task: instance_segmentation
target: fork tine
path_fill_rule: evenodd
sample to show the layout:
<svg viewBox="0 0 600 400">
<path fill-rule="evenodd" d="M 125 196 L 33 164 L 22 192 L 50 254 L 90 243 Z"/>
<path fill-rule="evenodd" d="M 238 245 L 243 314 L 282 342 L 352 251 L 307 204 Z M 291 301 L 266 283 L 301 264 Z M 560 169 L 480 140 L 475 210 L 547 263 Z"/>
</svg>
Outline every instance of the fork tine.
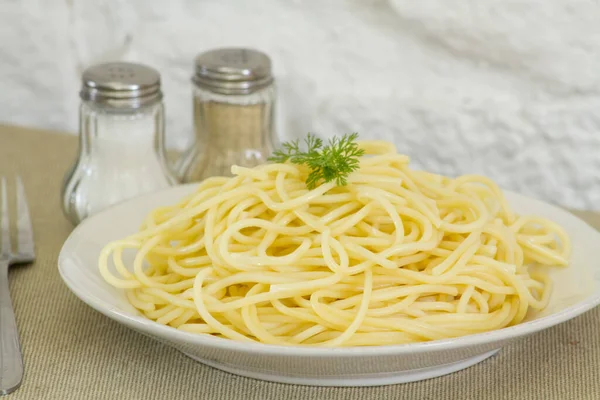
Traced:
<svg viewBox="0 0 600 400">
<path fill-rule="evenodd" d="M 20 176 L 17 176 L 16 183 L 17 181 L 17 251 L 20 256 L 29 258 L 34 256 L 34 248 L 33 231 L 24 188 L 22 180 Z"/>
<path fill-rule="evenodd" d="M 2 189 L 0 205 L 1 209 L 0 214 L 0 258 L 4 257 L 8 257 L 11 253 L 10 234 L 9 230 L 8 207 L 6 181 L 5 177 L 2 177 L 1 184 L 1 189 Z"/>
</svg>

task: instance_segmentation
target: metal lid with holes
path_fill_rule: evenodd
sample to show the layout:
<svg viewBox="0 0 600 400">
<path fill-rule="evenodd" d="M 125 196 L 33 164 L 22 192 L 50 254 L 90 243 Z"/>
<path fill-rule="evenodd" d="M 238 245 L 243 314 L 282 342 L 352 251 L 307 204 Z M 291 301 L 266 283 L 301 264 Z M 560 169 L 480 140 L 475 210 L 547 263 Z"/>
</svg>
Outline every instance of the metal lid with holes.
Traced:
<svg viewBox="0 0 600 400">
<path fill-rule="evenodd" d="M 248 94 L 271 84 L 274 80 L 271 71 L 271 59 L 265 54 L 256 50 L 241 48 L 224 48 L 209 51 L 198 55 L 195 60 L 195 74 L 192 80 L 197 85 L 220 94 Z"/>
<path fill-rule="evenodd" d="M 85 70 L 82 76 L 82 88 L 79 95 L 83 100 L 93 102 L 103 106 L 122 109 L 137 108 L 152 104 L 162 99 L 162 93 L 160 87 L 160 74 L 154 69 L 140 64 L 124 62 L 113 62 L 92 66 Z"/>
</svg>

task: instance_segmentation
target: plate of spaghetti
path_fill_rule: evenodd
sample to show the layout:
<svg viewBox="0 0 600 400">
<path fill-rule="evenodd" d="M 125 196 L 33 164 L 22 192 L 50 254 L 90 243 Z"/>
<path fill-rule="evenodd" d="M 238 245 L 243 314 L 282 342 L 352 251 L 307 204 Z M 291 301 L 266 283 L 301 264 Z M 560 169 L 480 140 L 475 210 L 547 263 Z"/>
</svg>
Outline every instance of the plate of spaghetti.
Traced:
<svg viewBox="0 0 600 400">
<path fill-rule="evenodd" d="M 232 166 L 230 177 L 213 177 L 196 184 L 178 186 L 124 202 L 88 218 L 73 231 L 60 251 L 59 270 L 64 282 L 80 299 L 106 316 L 178 349 L 198 361 L 232 373 L 270 381 L 323 386 L 370 386 L 422 380 L 460 370 L 486 359 L 513 341 L 573 318 L 600 304 L 600 234 L 575 216 L 557 206 L 500 189 L 490 178 L 474 175 L 448 177 L 411 168 L 409 157 L 398 153 L 390 142 L 360 141 L 354 133 L 325 142 L 309 134 L 304 142 L 288 142 L 264 164 L 250 168 Z"/>
</svg>

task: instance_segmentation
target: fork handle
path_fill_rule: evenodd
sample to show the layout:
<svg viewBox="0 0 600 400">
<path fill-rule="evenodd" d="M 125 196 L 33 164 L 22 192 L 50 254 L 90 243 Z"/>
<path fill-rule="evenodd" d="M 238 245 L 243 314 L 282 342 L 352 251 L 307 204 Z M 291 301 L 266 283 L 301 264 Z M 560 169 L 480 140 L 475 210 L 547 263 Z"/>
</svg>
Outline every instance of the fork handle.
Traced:
<svg viewBox="0 0 600 400">
<path fill-rule="evenodd" d="M 10 296 L 8 281 L 8 262 L 0 260 L 0 395 L 4 395 L 12 392 L 18 388 L 22 380 L 23 374 L 23 362 L 15 316 Z"/>
</svg>

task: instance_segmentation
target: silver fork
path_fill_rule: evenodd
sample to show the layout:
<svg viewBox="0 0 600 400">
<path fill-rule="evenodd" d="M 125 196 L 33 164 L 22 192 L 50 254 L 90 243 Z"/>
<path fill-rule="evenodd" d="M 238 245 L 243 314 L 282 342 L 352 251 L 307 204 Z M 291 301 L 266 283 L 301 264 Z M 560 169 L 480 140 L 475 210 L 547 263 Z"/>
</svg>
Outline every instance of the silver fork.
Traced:
<svg viewBox="0 0 600 400">
<path fill-rule="evenodd" d="M 10 233 L 9 224 L 6 179 L 2 176 L 1 185 L 0 218 L 0 395 L 10 394 L 20 386 L 23 375 L 23 362 L 14 312 L 9 292 L 8 277 L 8 270 L 10 265 L 32 262 L 35 258 L 32 227 L 24 190 L 21 178 L 17 176 L 17 241 L 16 252 L 13 252 L 10 241 Z"/>
</svg>

